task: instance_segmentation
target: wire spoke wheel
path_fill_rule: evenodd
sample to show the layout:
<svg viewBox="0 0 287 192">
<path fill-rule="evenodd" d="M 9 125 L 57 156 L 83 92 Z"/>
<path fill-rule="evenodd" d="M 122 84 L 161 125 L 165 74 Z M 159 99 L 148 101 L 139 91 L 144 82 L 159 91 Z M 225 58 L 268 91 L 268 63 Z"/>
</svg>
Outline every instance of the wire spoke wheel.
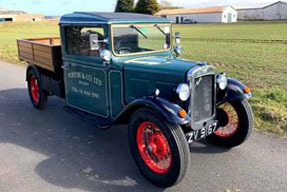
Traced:
<svg viewBox="0 0 287 192">
<path fill-rule="evenodd" d="M 31 102 L 36 109 L 43 109 L 45 106 L 47 102 L 47 94 L 43 89 L 40 75 L 36 71 L 36 69 L 30 68 L 28 68 L 27 71 L 27 86 Z"/>
<path fill-rule="evenodd" d="M 207 137 L 208 141 L 219 146 L 224 147 L 230 148 L 238 146 L 248 139 L 249 136 L 252 131 L 253 125 L 253 113 L 251 108 L 249 104 L 246 99 L 240 99 L 236 100 L 232 100 L 224 103 L 217 108 L 217 119 L 219 123 L 219 128 L 211 135 Z"/>
<path fill-rule="evenodd" d="M 225 103 L 219 107 L 222 112 L 224 112 L 227 119 L 226 120 L 226 125 L 219 128 L 214 134 L 220 137 L 232 137 L 237 131 L 239 127 L 239 117 L 237 112 L 234 108 L 230 103 L 227 102 Z"/>
<path fill-rule="evenodd" d="M 32 98 L 35 103 L 39 103 L 39 94 L 40 96 L 39 91 L 39 87 L 38 82 L 35 76 L 31 76 L 30 79 L 30 88 L 29 86 Z"/>
<path fill-rule="evenodd" d="M 137 146 L 139 150 L 141 156 L 143 160 L 149 168 L 153 171 L 157 173 L 164 173 L 168 171 L 171 165 L 171 151 L 167 140 L 164 134 L 156 124 L 149 122 L 144 122 L 139 125 L 137 133 Z"/>
<path fill-rule="evenodd" d="M 137 110 L 132 116 L 129 122 L 129 140 L 131 152 L 135 161 L 145 178 L 154 184 L 161 187 L 169 187 L 181 182 L 189 169 L 190 159 L 190 155 L 189 146 L 183 131 L 180 126 L 167 122 L 162 116 L 150 109 L 144 108 Z"/>
</svg>

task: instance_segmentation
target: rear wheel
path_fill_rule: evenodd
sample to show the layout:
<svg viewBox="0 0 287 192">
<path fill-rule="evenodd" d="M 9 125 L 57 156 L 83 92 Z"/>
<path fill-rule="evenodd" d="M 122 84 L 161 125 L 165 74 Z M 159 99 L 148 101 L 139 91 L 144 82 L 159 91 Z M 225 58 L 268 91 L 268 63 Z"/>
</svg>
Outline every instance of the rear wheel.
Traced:
<svg viewBox="0 0 287 192">
<path fill-rule="evenodd" d="M 28 73 L 28 79 L 27 77 L 28 83 L 28 90 L 30 98 L 31 101 L 34 107 L 38 109 L 42 109 L 46 106 L 47 100 L 47 94 L 42 88 L 42 87 L 39 75 L 36 73 L 34 69 L 30 69 Z"/>
<path fill-rule="evenodd" d="M 251 108 L 246 99 L 238 100 L 226 102 L 221 105 L 217 110 L 217 114 L 220 128 L 212 135 L 207 138 L 210 142 L 220 146 L 227 147 L 234 147 L 239 145 L 243 143 L 249 136 L 252 130 L 253 126 L 253 113 Z"/>
<path fill-rule="evenodd" d="M 180 126 L 174 125 L 166 122 L 156 113 L 148 109 L 140 109 L 133 115 L 129 124 L 129 137 L 131 152 L 140 170 L 147 179 L 154 184 L 161 187 L 169 187 L 178 183 L 183 179 L 189 167 L 190 157 L 189 147 L 184 134 Z"/>
</svg>

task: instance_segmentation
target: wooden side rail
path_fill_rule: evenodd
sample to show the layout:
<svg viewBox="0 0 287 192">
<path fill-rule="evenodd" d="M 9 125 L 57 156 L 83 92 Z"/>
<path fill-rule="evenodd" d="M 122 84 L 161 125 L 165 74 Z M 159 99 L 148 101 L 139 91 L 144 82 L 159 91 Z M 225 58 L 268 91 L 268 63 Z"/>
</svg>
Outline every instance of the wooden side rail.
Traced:
<svg viewBox="0 0 287 192">
<path fill-rule="evenodd" d="M 17 40 L 18 50 L 19 59 L 25 61 L 26 61 L 35 65 L 54 72 L 60 69 L 62 64 L 61 45 L 60 38 L 56 37 L 57 38 L 51 37 L 49 38 L 43 38 L 25 39 L 21 39 Z"/>
</svg>

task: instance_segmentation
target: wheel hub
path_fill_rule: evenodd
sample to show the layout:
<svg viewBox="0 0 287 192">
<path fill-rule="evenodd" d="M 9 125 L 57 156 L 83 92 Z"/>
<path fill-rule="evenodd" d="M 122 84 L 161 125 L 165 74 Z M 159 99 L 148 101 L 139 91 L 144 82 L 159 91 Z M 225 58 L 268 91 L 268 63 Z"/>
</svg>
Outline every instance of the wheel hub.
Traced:
<svg viewBox="0 0 287 192">
<path fill-rule="evenodd" d="M 162 137 L 164 136 L 158 135 L 154 135 L 156 136 L 152 136 L 150 145 L 152 149 L 152 153 L 153 153 L 158 156 L 163 158 L 164 157 L 167 155 L 168 151 L 168 147 L 166 141 L 166 139 Z"/>
<path fill-rule="evenodd" d="M 39 102 L 39 87 L 38 82 L 35 76 L 31 76 L 30 79 L 30 88 L 31 96 L 34 102 L 37 103 Z"/>
<path fill-rule="evenodd" d="M 228 124 L 229 120 L 229 118 L 227 112 L 221 108 L 218 108 L 217 111 L 217 117 L 218 117 L 217 119 L 219 123 L 219 126 L 222 127 L 226 126 Z"/>
<path fill-rule="evenodd" d="M 230 103 L 226 103 L 219 107 L 218 109 L 218 117 L 220 128 L 216 131 L 213 133 L 218 136 L 226 138 L 231 137 L 238 131 L 239 127 L 239 117 L 236 111 L 233 106 Z"/>
</svg>

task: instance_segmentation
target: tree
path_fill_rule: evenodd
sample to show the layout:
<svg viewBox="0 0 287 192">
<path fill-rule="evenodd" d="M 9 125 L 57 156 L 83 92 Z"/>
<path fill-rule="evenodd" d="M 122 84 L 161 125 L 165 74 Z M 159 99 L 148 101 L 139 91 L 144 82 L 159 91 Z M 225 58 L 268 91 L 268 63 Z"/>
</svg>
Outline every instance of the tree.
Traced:
<svg viewBox="0 0 287 192">
<path fill-rule="evenodd" d="M 159 12 L 160 8 L 159 10 L 159 5 L 157 1 L 158 0 L 149 0 L 147 3 L 147 9 L 146 9 L 148 14 L 152 14 L 152 15 L 158 12 Z"/>
<path fill-rule="evenodd" d="M 165 0 L 161 0 L 159 4 L 160 4 L 160 8 L 161 10 L 164 9 L 171 9 L 169 8 L 173 7 L 171 3 L 169 1 Z"/>
<path fill-rule="evenodd" d="M 179 9 L 184 7 L 181 7 L 173 6 L 172 3 L 168 2 L 170 1 L 165 0 L 161 0 L 159 4 L 160 8 L 160 10 L 169 9 Z"/>
<path fill-rule="evenodd" d="M 145 13 L 146 11 L 146 0 L 138 0 L 138 2 L 137 3 L 134 11 L 138 13 Z"/>
<path fill-rule="evenodd" d="M 132 12 L 134 7 L 134 0 L 118 0 L 116 5 L 115 12 Z"/>
<path fill-rule="evenodd" d="M 138 0 L 137 4 L 136 5 L 135 12 L 140 13 L 150 14 L 154 14 L 158 12 L 159 10 L 159 5 L 157 1 L 158 0 Z"/>
</svg>

